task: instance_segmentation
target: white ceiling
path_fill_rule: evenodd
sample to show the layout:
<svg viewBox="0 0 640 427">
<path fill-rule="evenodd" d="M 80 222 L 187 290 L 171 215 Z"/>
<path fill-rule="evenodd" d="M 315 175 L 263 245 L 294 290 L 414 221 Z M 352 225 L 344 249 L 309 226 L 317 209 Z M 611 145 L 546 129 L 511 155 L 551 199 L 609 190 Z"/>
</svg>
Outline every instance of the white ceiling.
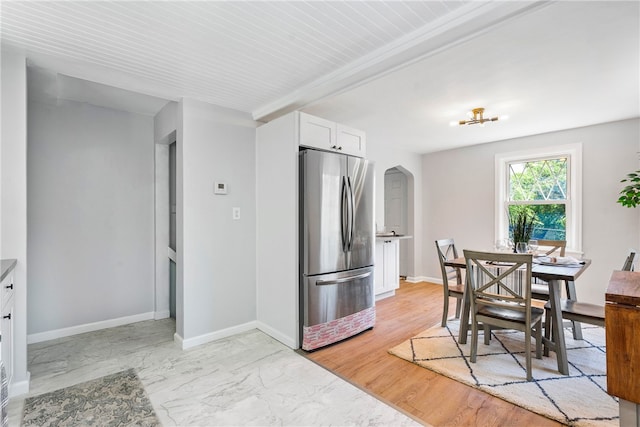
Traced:
<svg viewBox="0 0 640 427">
<path fill-rule="evenodd" d="M 569 2 L 397 1 L 323 2 L 319 1 L 103 2 L 4 2 L 0 2 L 2 44 L 25 50 L 41 90 L 52 96 L 152 114 L 166 101 L 188 97 L 251 113 L 255 119 L 266 120 L 296 108 L 365 130 L 371 139 L 416 152 L 432 151 L 640 116 L 640 3 L 635 1 Z M 478 126 L 451 127 L 448 123 L 464 118 L 468 109 L 483 106 L 489 115 L 509 115 L 509 120 Z M 112 93 L 108 86 L 120 89 Z M 134 94 L 146 94 L 142 100 Z"/>
</svg>

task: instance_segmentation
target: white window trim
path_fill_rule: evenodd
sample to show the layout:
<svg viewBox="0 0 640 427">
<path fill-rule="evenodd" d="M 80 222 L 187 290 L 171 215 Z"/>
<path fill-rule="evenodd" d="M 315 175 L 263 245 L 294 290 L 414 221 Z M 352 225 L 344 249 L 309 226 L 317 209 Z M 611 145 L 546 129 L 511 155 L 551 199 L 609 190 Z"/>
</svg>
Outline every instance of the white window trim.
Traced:
<svg viewBox="0 0 640 427">
<path fill-rule="evenodd" d="M 494 234 L 496 240 L 508 238 L 508 222 L 506 205 L 508 198 L 506 186 L 508 170 L 507 166 L 510 162 L 557 156 L 569 156 L 569 198 L 567 202 L 567 251 L 573 255 L 582 255 L 582 143 L 544 147 L 514 152 L 495 154 L 495 196 L 496 200 Z"/>
</svg>

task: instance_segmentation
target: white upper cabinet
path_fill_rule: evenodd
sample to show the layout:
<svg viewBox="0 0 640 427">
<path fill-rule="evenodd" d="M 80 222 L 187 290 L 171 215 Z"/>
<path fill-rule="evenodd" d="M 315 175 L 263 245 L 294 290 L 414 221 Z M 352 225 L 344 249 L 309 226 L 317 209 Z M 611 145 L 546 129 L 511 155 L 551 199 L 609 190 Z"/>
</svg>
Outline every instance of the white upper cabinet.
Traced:
<svg viewBox="0 0 640 427">
<path fill-rule="evenodd" d="M 366 151 L 366 137 L 364 132 L 324 119 L 300 112 L 299 115 L 300 119 L 300 129 L 299 144 L 302 146 L 312 147 L 351 155 L 361 157 L 365 157 Z"/>
<path fill-rule="evenodd" d="M 337 127 L 337 145 L 344 153 L 354 155 L 354 156 L 365 157 L 366 151 L 366 137 L 364 131 L 359 130 L 338 124 Z"/>
</svg>

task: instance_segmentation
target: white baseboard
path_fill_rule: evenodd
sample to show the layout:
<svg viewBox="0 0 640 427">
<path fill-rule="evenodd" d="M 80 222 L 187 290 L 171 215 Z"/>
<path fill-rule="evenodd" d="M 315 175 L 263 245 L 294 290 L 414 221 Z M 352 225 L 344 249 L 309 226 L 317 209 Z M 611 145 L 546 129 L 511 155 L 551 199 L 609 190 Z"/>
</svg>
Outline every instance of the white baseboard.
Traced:
<svg viewBox="0 0 640 427">
<path fill-rule="evenodd" d="M 268 335 L 290 348 L 295 350 L 300 347 L 295 337 L 293 338 L 284 334 L 277 330 L 272 328 L 264 323 L 257 321 L 257 329 L 258 329 Z"/>
<path fill-rule="evenodd" d="M 30 373 L 31 372 L 27 371 L 27 377 L 25 380 L 18 382 L 13 382 L 9 384 L 8 391 L 10 398 L 21 395 L 29 393 L 30 381 Z"/>
<path fill-rule="evenodd" d="M 424 276 L 410 276 L 405 279 L 406 281 L 411 283 L 426 282 L 438 284 L 442 284 L 442 280 L 441 278 L 437 278 Z"/>
<path fill-rule="evenodd" d="M 258 328 L 257 321 L 251 321 L 244 324 L 239 325 L 191 338 L 185 339 L 176 333 L 174 336 L 174 340 L 183 350 L 224 338 L 254 329 Z"/>
<path fill-rule="evenodd" d="M 101 321 L 65 328 L 27 335 L 27 343 L 31 344 L 74 335 L 129 324 L 147 320 L 154 320 L 154 312 L 148 312 L 135 315 Z"/>
<path fill-rule="evenodd" d="M 430 277 L 422 276 L 421 279 L 421 281 L 423 281 L 431 283 L 443 285 L 442 279 L 442 277 Z"/>
<path fill-rule="evenodd" d="M 169 310 L 165 310 L 163 311 L 158 311 L 154 312 L 154 316 L 153 318 L 154 320 L 158 320 L 165 319 L 170 317 L 170 312 Z"/>
</svg>

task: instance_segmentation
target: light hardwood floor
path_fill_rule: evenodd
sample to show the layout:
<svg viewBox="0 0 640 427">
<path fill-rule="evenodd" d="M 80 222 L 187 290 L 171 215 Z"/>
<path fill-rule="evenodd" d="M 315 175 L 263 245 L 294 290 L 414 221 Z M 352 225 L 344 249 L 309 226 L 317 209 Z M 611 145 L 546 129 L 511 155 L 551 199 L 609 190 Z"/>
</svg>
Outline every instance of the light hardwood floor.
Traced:
<svg viewBox="0 0 640 427">
<path fill-rule="evenodd" d="M 337 344 L 306 354 L 308 358 L 372 394 L 423 422 L 437 426 L 560 426 L 561 424 L 460 383 L 387 353 L 388 349 L 396 345 L 441 321 L 443 301 L 442 286 L 423 282 L 417 283 L 402 282 L 395 296 L 377 302 L 377 315 L 376 326 L 371 330 Z M 450 314 L 454 313 L 455 299 L 450 301 Z"/>
</svg>

